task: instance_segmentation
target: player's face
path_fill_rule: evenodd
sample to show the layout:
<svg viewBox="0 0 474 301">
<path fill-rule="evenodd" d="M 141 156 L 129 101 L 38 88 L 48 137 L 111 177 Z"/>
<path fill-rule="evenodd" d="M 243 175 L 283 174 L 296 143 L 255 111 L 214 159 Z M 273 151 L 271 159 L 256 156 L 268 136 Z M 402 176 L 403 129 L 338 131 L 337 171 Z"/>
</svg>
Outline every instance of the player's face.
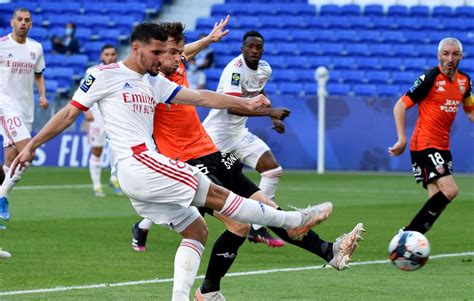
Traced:
<svg viewBox="0 0 474 301">
<path fill-rule="evenodd" d="M 32 26 L 32 20 L 30 12 L 18 11 L 12 19 L 11 18 L 10 24 L 16 36 L 22 37 L 26 37 L 27 36 L 29 31 Z"/>
<path fill-rule="evenodd" d="M 184 49 L 184 41 L 177 43 L 174 38 L 169 38 L 167 42 L 167 49 L 166 53 L 163 57 L 162 64 L 159 70 L 166 75 L 170 75 L 177 71 L 179 67 Z"/>
<path fill-rule="evenodd" d="M 258 37 L 248 37 L 244 42 L 244 44 L 242 48 L 242 52 L 245 60 L 248 65 L 257 65 L 263 54 L 264 47 L 263 46 L 264 44 L 262 39 Z"/>
<path fill-rule="evenodd" d="M 153 76 L 158 75 L 160 66 L 162 62 L 163 56 L 166 52 L 166 42 L 158 41 L 160 40 L 151 39 L 150 43 L 147 44 L 141 43 L 137 49 L 139 63 L 143 70 Z"/>
<path fill-rule="evenodd" d="M 107 48 L 103 50 L 101 54 L 101 60 L 105 66 L 106 65 L 111 64 L 116 62 L 117 60 L 117 53 L 115 49 L 113 48 Z"/>
<path fill-rule="evenodd" d="M 439 62 L 444 73 L 449 75 L 454 74 L 462 58 L 462 53 L 459 47 L 456 43 L 445 43 L 442 47 L 440 51 L 438 52 L 438 56 Z"/>
</svg>

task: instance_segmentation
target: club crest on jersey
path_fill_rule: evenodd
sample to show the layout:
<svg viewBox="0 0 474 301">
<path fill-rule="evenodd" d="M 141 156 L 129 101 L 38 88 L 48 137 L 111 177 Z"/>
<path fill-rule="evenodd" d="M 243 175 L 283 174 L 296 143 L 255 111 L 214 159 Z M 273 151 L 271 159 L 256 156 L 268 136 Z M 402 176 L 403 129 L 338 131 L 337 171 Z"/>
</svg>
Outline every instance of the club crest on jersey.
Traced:
<svg viewBox="0 0 474 301">
<path fill-rule="evenodd" d="M 232 85 L 239 86 L 240 84 L 240 74 L 238 73 L 232 73 L 231 84 Z"/>
<path fill-rule="evenodd" d="M 80 89 L 85 93 L 87 93 L 89 89 L 92 85 L 96 78 L 89 74 L 86 78 L 82 83 L 80 86 Z"/>
<path fill-rule="evenodd" d="M 34 52 L 30 52 L 30 55 L 31 59 L 35 60 L 36 58 L 36 54 Z"/>
</svg>

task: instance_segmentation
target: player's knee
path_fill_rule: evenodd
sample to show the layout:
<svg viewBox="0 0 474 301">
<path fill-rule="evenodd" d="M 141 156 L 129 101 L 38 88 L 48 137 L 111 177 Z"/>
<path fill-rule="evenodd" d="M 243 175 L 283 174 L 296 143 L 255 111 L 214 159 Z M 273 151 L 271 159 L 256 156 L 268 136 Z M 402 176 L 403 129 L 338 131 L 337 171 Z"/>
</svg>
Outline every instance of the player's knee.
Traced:
<svg viewBox="0 0 474 301">
<path fill-rule="evenodd" d="M 454 185 L 455 186 L 451 186 L 446 189 L 443 190 L 443 193 L 449 201 L 451 201 L 458 195 L 459 191 L 458 187 Z"/>
<path fill-rule="evenodd" d="M 282 168 L 283 167 L 279 166 L 278 167 L 270 169 L 260 173 L 262 177 L 273 178 L 279 178 L 282 176 L 283 172 Z"/>
</svg>

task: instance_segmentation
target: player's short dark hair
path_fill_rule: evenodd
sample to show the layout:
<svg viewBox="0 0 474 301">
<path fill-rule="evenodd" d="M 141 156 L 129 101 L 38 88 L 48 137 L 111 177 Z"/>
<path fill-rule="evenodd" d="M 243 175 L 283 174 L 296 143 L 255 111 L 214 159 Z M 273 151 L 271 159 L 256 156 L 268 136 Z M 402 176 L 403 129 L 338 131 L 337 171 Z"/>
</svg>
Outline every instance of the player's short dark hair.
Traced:
<svg viewBox="0 0 474 301">
<path fill-rule="evenodd" d="M 158 41 L 166 42 L 168 37 L 167 35 L 167 31 L 164 25 L 160 23 L 155 23 L 145 22 L 136 26 L 131 34 L 130 43 L 137 41 L 147 44 L 149 44 L 151 39 L 160 40 Z"/>
<path fill-rule="evenodd" d="M 245 44 L 245 40 L 249 37 L 257 37 L 262 39 L 262 42 L 264 42 L 264 38 L 263 35 L 258 32 L 259 31 L 251 30 L 253 31 L 249 31 L 244 34 L 243 39 L 243 44 Z"/>
<path fill-rule="evenodd" d="M 29 9 L 28 8 L 20 7 L 21 8 L 17 8 L 13 11 L 12 18 L 13 19 L 14 19 L 18 11 L 19 12 L 25 12 L 30 14 L 31 17 L 32 15 Z"/>
<path fill-rule="evenodd" d="M 116 50 L 116 47 L 114 45 L 110 44 L 105 44 L 101 49 L 101 53 L 105 52 L 103 51 L 107 49 L 112 49 Z"/>
<path fill-rule="evenodd" d="M 181 41 L 185 41 L 185 36 L 184 34 L 185 26 L 183 23 L 179 22 L 166 22 L 164 23 L 166 30 L 167 28 L 168 36 L 174 38 L 177 43 L 180 43 Z"/>
</svg>

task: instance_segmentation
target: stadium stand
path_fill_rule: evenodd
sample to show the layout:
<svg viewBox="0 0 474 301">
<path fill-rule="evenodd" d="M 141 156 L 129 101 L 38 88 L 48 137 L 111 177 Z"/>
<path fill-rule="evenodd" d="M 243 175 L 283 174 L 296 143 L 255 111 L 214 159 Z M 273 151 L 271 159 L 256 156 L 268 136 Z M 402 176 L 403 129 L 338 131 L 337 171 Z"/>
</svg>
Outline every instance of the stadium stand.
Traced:
<svg viewBox="0 0 474 301">
<path fill-rule="evenodd" d="M 278 94 L 290 93 L 296 95 L 316 93 L 313 75 L 314 69 L 321 65 L 329 68 L 331 79 L 338 78 L 337 84 L 330 80 L 329 92 L 337 95 L 386 96 L 397 96 L 408 88 L 415 77 L 437 63 L 435 54 L 438 42 L 444 37 L 453 35 L 459 38 L 464 45 L 467 58 L 463 61 L 461 69 L 468 71 L 474 68 L 469 55 L 474 52 L 474 7 L 464 6 L 453 7 L 444 5 L 431 6 L 421 5 L 407 6 L 398 4 L 386 5 L 373 4 L 362 6 L 355 4 L 338 5 L 334 4 L 313 5 L 305 1 L 273 1 L 253 0 L 241 5 L 238 0 L 228 0 L 224 3 L 215 5 L 211 8 L 211 17 L 197 19 L 196 31 L 187 36 L 196 36 L 200 32 L 208 32 L 212 27 L 215 20 L 228 14 L 232 14 L 231 28 L 233 29 L 225 45 L 213 45 L 216 55 L 216 67 L 208 71 L 214 75 L 208 78 L 209 88 L 217 85 L 219 71 L 235 56 L 240 53 L 241 37 L 245 31 L 255 29 L 260 31 L 265 37 L 265 50 L 264 57 L 272 66 L 274 71 L 269 90 Z M 295 83 L 309 83 L 302 86 L 302 92 L 297 92 Z M 293 71 L 285 68 L 298 69 L 299 73 Z"/>
</svg>

